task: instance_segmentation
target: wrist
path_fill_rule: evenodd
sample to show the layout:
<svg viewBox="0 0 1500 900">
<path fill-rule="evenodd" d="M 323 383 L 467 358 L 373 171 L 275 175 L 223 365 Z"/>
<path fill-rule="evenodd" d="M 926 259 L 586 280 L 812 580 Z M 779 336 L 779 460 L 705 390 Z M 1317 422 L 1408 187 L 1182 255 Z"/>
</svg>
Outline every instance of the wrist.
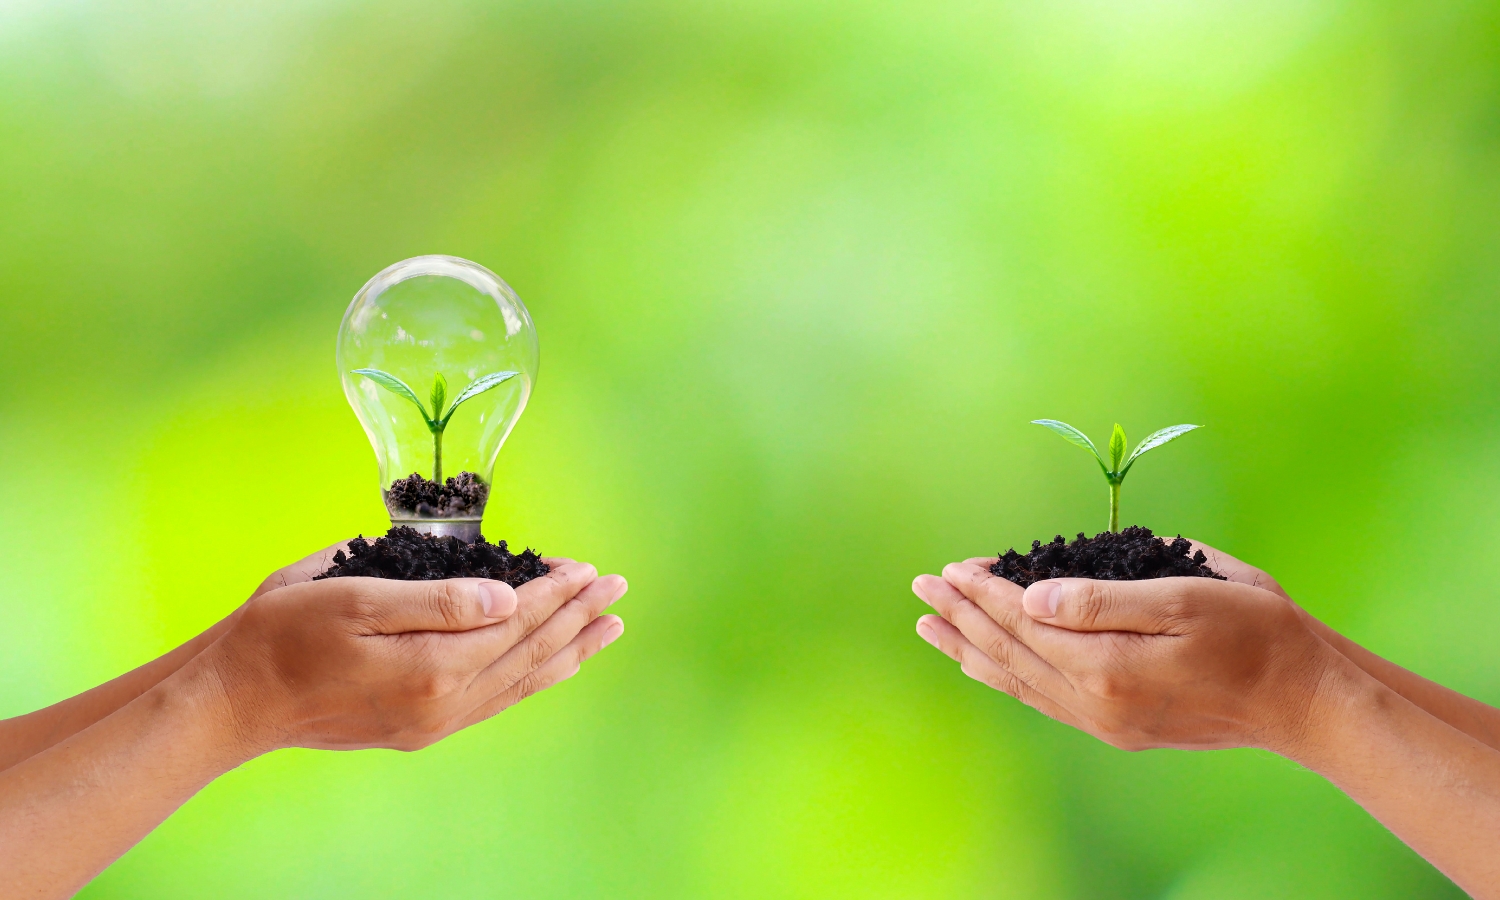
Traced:
<svg viewBox="0 0 1500 900">
<path fill-rule="evenodd" d="M 231 768 L 279 747 L 276 737 L 266 725 L 268 719 L 256 698 L 257 694 L 242 678 L 233 677 L 229 668 L 214 654 L 205 652 L 158 686 L 170 704 L 191 714 L 195 720 L 197 735 L 207 749 Z"/>
<path fill-rule="evenodd" d="M 1383 702 L 1380 694 L 1390 691 L 1334 648 L 1318 639 L 1323 648 L 1303 683 L 1293 688 L 1293 695 L 1303 700 L 1284 728 L 1277 730 L 1274 742 L 1267 743 L 1266 748 L 1314 770 L 1321 770 L 1323 760 L 1346 742 L 1352 731 L 1357 731 L 1357 721 L 1365 710 L 1379 707 Z"/>
</svg>

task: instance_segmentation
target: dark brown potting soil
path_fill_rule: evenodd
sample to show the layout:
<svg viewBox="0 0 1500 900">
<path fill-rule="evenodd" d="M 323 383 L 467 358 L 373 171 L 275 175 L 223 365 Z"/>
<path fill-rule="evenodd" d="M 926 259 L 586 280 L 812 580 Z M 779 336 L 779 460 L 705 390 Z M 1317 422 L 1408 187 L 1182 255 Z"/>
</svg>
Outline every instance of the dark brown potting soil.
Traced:
<svg viewBox="0 0 1500 900">
<path fill-rule="evenodd" d="M 463 471 L 439 484 L 416 473 L 395 481 L 385 493 L 386 506 L 395 515 L 407 514 L 425 518 L 449 518 L 478 517 L 483 511 L 490 490 L 488 485 L 473 472 Z"/>
<path fill-rule="evenodd" d="M 391 528 L 386 536 L 370 540 L 359 537 L 349 542 L 349 552 L 337 551 L 331 567 L 313 580 L 345 576 L 360 576 L 404 580 L 435 580 L 460 577 L 474 577 L 500 580 L 516 587 L 548 573 L 551 568 L 529 548 L 517 555 L 510 552 L 504 539 L 493 545 L 481 537 L 471 544 L 453 536 L 433 536 L 405 526 Z"/>
<path fill-rule="evenodd" d="M 1156 536 L 1146 527 L 1130 526 L 1117 533 L 1103 532 L 1090 539 L 1081 532 L 1071 544 L 1059 535 L 1046 545 L 1033 540 L 1031 552 L 1023 555 L 1012 549 L 1005 552 L 990 568 L 991 573 L 1025 587 L 1048 578 L 1073 577 L 1107 580 L 1137 580 L 1188 575 L 1226 580 L 1209 568 L 1203 551 L 1193 551 L 1189 541 L 1179 536 L 1169 541 Z"/>
</svg>

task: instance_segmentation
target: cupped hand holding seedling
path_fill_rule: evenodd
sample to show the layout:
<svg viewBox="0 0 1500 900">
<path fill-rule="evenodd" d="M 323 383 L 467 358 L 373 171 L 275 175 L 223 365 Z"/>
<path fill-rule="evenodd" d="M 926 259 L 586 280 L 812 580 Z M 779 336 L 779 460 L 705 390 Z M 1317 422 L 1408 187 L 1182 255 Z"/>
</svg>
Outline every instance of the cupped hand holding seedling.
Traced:
<svg viewBox="0 0 1500 900">
<path fill-rule="evenodd" d="M 1115 424 L 1108 447 L 1110 456 L 1108 464 L 1090 439 L 1079 430 L 1058 420 L 1038 419 L 1031 422 L 1050 429 L 1068 441 L 1092 452 L 1109 484 L 1109 532 L 1119 532 L 1119 503 L 1120 489 L 1126 475 L 1139 456 L 1201 426 L 1190 424 L 1175 425 L 1155 431 L 1126 455 L 1127 444 L 1125 432 L 1119 424 Z"/>
<path fill-rule="evenodd" d="M 520 373 L 513 371 L 502 371 L 480 376 L 469 383 L 444 411 L 447 392 L 447 381 L 440 372 L 435 375 L 429 398 L 432 409 L 431 414 L 410 386 L 399 378 L 381 370 L 370 368 L 353 369 L 353 374 L 363 375 L 387 390 L 410 401 L 417 407 L 434 438 L 434 460 L 432 482 L 442 483 L 442 435 L 453 415 L 460 404 L 501 384 Z"/>
</svg>

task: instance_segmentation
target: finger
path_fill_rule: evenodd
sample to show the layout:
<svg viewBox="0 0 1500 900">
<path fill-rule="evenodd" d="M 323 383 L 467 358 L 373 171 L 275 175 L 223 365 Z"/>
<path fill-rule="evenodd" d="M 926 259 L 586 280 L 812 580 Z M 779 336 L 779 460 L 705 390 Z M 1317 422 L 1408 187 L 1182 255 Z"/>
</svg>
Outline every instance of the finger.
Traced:
<svg viewBox="0 0 1500 900">
<path fill-rule="evenodd" d="M 344 613 L 357 624 L 358 633 L 368 635 L 392 635 L 416 632 L 459 632 L 482 628 L 508 619 L 516 613 L 518 604 L 517 592 L 503 581 L 468 578 L 427 581 L 407 581 L 360 577 L 341 579 L 343 589 L 352 588 Z M 316 582 L 310 589 L 332 582 Z"/>
<path fill-rule="evenodd" d="M 993 575 L 987 566 L 976 566 L 969 563 L 955 563 L 945 567 L 942 580 L 948 587 L 971 601 L 1001 627 L 1028 645 L 1041 657 L 1057 668 L 1055 661 L 1050 659 L 1036 642 L 1037 622 L 1022 610 L 1023 590 L 1019 586 L 1005 578 Z"/>
<path fill-rule="evenodd" d="M 1002 628 L 1014 636 L 1043 664 L 1051 668 L 1068 687 L 1063 688 L 1049 682 L 1045 691 L 1053 697 L 1077 697 L 1076 687 L 1118 654 L 1122 646 L 1133 646 L 1141 641 L 1160 640 L 1158 636 L 1112 631 L 1071 630 L 1056 623 L 1057 619 L 1038 619 L 1029 614 L 1024 607 L 1026 592 L 1009 580 L 963 564 L 952 564 L 943 571 L 950 590 L 959 591 Z M 1075 580 L 1094 585 L 1146 584 L 1142 582 L 1129 583 Z M 1152 583 L 1159 585 L 1172 579 L 1161 579 Z"/>
<path fill-rule="evenodd" d="M 541 561 L 549 566 L 549 568 L 556 568 L 563 565 L 574 563 L 575 559 L 563 557 L 542 557 Z"/>
<path fill-rule="evenodd" d="M 515 643 L 546 620 L 558 609 L 598 579 L 597 570 L 591 564 L 568 561 L 556 566 L 546 575 L 527 582 L 517 589 L 518 607 L 516 615 L 511 618 L 508 628 L 516 632 L 511 643 Z"/>
<path fill-rule="evenodd" d="M 1025 590 L 1022 605 L 1027 615 L 1039 622 L 1077 632 L 1128 632 L 1150 635 L 1183 633 L 1182 625 L 1188 611 L 1185 593 L 1181 589 L 1182 578 L 1166 578 L 1135 581 L 1109 581 L 1073 578 L 1059 578 L 1035 583 Z"/>
<path fill-rule="evenodd" d="M 993 555 L 988 557 L 975 557 L 964 560 L 964 564 L 980 566 L 987 570 L 999 559 Z"/>
<path fill-rule="evenodd" d="M 499 626 L 490 634 L 463 636 L 463 659 L 473 663 L 478 674 L 470 684 L 469 693 L 486 698 L 501 693 L 534 671 L 566 645 L 629 590 L 627 582 L 620 575 L 609 575 L 597 579 L 564 604 L 543 623 L 527 634 L 505 634 L 505 625 Z"/>
<path fill-rule="evenodd" d="M 421 637 L 444 669 L 469 679 L 471 685 L 488 668 L 502 658 L 572 601 L 579 600 L 589 608 L 601 611 L 625 592 L 627 585 L 619 575 L 599 579 L 593 565 L 569 563 L 555 569 L 546 576 L 524 583 L 516 592 L 518 606 L 513 614 L 498 624 L 460 634 L 429 633 Z M 560 646 L 576 633 L 576 629 L 555 645 Z M 585 625 L 591 617 L 578 622 L 578 629 Z M 539 665 L 543 657 L 534 661 Z"/>
<path fill-rule="evenodd" d="M 1052 665 L 1009 631 L 993 620 L 986 612 L 956 590 L 944 579 L 929 575 L 918 576 L 913 585 L 913 590 L 943 618 L 954 625 L 968 640 L 996 662 L 1041 693 L 1069 691 L 1066 680 Z"/>
<path fill-rule="evenodd" d="M 1189 539 L 1195 551 L 1203 552 L 1210 568 L 1230 581 L 1249 585 L 1273 592 L 1285 598 L 1291 598 L 1273 577 L 1259 569 L 1211 546 L 1195 540 Z"/>
<path fill-rule="evenodd" d="M 582 663 L 616 640 L 623 633 L 624 623 L 618 616 L 605 615 L 596 619 L 576 635 L 567 645 L 522 679 L 484 702 L 468 716 L 462 728 L 487 719 L 528 697 L 571 677 L 579 671 Z"/>
<path fill-rule="evenodd" d="M 917 632 L 926 641 L 959 663 L 964 674 L 973 679 L 1005 693 L 1057 720 L 1073 725 L 1072 717 L 1055 701 L 1037 690 L 983 652 L 964 636 L 960 630 L 940 616 L 928 615 L 918 619 Z"/>
<path fill-rule="evenodd" d="M 967 561 L 948 565 L 944 568 L 942 581 L 981 608 L 1001 625 L 1024 639 L 1024 635 L 1013 626 L 1017 624 L 1028 625 L 1019 614 L 1019 602 L 1023 592 L 1020 587 L 1007 579 L 991 574 L 989 566 Z"/>
</svg>

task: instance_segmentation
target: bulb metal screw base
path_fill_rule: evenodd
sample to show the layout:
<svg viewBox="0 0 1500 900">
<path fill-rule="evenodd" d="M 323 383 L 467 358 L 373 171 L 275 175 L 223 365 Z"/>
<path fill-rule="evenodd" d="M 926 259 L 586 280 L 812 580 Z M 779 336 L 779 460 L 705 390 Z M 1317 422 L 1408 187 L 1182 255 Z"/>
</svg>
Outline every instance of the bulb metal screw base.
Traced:
<svg viewBox="0 0 1500 900">
<path fill-rule="evenodd" d="M 473 543 L 481 537 L 481 518 L 465 519 L 454 518 L 444 519 L 423 518 L 419 519 L 400 519 L 392 517 L 392 527 L 409 527 L 421 533 L 437 536 L 448 536 L 455 537 L 468 543 Z"/>
</svg>

